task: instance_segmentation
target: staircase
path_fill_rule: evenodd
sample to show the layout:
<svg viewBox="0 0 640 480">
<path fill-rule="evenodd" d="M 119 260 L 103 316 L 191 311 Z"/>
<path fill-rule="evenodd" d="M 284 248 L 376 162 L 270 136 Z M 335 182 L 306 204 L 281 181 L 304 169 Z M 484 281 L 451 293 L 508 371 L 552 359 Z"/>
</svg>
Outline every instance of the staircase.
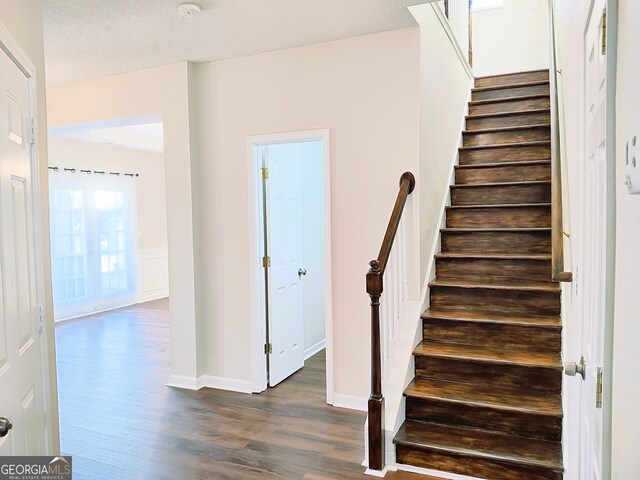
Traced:
<svg viewBox="0 0 640 480">
<path fill-rule="evenodd" d="M 414 351 L 416 376 L 406 391 L 406 420 L 395 437 L 397 463 L 492 480 L 554 480 L 563 478 L 562 449 L 560 286 L 551 281 L 551 225 L 550 104 L 548 70 L 480 78 L 476 80 L 455 173 L 455 185 L 450 186 L 451 205 L 446 212 L 446 228 L 441 230 L 442 251 L 436 255 L 436 279 L 430 283 L 430 308 L 423 313 L 423 340 Z"/>
</svg>

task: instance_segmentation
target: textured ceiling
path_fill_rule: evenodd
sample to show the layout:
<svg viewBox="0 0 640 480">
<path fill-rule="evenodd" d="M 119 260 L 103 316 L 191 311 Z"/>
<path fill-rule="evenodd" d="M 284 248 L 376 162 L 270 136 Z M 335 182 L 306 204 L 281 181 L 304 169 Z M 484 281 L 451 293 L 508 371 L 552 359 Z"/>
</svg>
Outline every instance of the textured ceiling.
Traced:
<svg viewBox="0 0 640 480">
<path fill-rule="evenodd" d="M 423 3 L 430 0 L 201 0 L 202 14 L 184 19 L 177 14 L 177 6 L 182 0 L 43 0 L 46 65 L 48 84 L 57 84 L 103 76 L 184 61 L 201 62 L 243 56 L 406 27 L 416 25 L 406 6 Z"/>
</svg>

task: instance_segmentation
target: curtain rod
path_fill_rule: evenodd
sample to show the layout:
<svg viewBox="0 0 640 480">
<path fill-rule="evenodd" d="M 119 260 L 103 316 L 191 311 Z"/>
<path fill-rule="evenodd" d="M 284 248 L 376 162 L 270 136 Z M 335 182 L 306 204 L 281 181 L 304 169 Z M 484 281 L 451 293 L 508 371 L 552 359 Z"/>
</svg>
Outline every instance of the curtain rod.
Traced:
<svg viewBox="0 0 640 480">
<path fill-rule="evenodd" d="M 78 171 L 81 173 L 85 173 L 89 175 L 93 173 L 93 174 L 106 175 L 107 173 L 110 175 L 118 176 L 122 175 L 130 177 L 137 177 L 141 176 L 137 173 L 132 173 L 110 172 L 102 171 L 87 169 L 82 169 L 78 170 L 75 168 L 67 168 L 65 167 L 62 171 L 67 172 L 75 173 Z M 48 169 L 57 172 L 61 169 L 56 166 L 49 166 Z"/>
</svg>

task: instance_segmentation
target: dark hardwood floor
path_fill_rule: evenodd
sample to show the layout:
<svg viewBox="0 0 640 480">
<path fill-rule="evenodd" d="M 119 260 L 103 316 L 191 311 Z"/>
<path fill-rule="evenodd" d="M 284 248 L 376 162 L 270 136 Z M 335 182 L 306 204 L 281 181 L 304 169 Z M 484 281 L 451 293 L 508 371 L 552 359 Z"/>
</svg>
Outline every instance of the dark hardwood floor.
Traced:
<svg viewBox="0 0 640 480">
<path fill-rule="evenodd" d="M 198 392 L 165 387 L 169 370 L 169 337 L 168 300 L 160 300 L 65 322 L 56 325 L 62 451 L 73 456 L 74 480 L 93 479 L 165 479 L 178 480 L 201 479 L 300 479 L 310 480 L 372 478 L 362 474 L 364 413 L 328 406 L 325 402 L 325 359 L 323 351 L 307 361 L 303 369 L 275 388 L 258 395 L 250 395 L 207 389 Z M 431 477 L 399 472 L 388 474 L 386 478 L 393 480 L 427 480 Z"/>
</svg>

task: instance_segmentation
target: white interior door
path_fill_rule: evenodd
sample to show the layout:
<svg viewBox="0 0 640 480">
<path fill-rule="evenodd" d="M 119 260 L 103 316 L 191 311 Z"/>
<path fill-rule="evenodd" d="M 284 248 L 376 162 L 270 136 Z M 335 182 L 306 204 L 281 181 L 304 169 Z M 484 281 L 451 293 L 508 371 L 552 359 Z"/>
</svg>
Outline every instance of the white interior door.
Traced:
<svg viewBox="0 0 640 480">
<path fill-rule="evenodd" d="M 598 480 L 602 478 L 602 408 L 596 402 L 598 372 L 602 370 L 604 358 L 603 343 L 604 335 L 605 263 L 606 247 L 606 99 L 606 53 L 602 45 L 603 24 L 604 20 L 603 13 L 607 0 L 596 0 L 586 29 L 585 42 L 586 107 L 585 144 L 584 234 L 583 293 L 582 297 L 583 327 L 583 351 L 586 367 L 583 395 L 581 435 L 581 480 Z"/>
<path fill-rule="evenodd" d="M 10 58 L 0 48 L 0 153 L 0 251 L 0 278 L 2 285 L 0 296 L 0 417 L 8 417 L 13 425 L 8 435 L 0 439 L 0 455 L 38 455 L 44 453 L 46 427 L 43 402 L 42 374 L 38 307 L 37 302 L 30 151 L 30 107 L 29 80 Z"/>
<path fill-rule="evenodd" d="M 269 368 L 269 385 L 274 386 L 304 366 L 304 337 L 302 281 L 298 269 L 303 268 L 302 221 L 301 161 L 300 156 L 279 150 L 277 155 L 269 155 L 268 147 L 263 147 L 263 158 L 269 173 L 266 181 L 267 227 L 267 249 L 271 262 L 268 272 L 268 340 L 271 345 L 271 352 L 268 356 Z"/>
</svg>

